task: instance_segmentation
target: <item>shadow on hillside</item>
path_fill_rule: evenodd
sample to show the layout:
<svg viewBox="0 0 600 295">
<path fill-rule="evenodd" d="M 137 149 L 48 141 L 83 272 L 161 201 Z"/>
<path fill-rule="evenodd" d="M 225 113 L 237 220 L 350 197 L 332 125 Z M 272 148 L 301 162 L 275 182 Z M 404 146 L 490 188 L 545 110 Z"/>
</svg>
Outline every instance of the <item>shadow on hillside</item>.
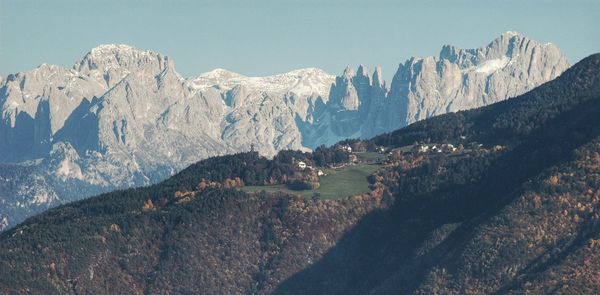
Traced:
<svg viewBox="0 0 600 295">
<path fill-rule="evenodd" d="M 600 235 L 600 224 L 593 222 L 594 217 L 590 214 L 581 224 L 591 224 L 592 226 L 588 229 L 579 231 L 575 237 L 571 240 L 567 239 L 564 240 L 564 245 L 561 245 L 560 250 L 556 252 L 549 258 L 542 255 L 532 261 L 528 264 L 517 274 L 515 279 L 500 288 L 491 295 L 507 294 L 516 290 L 524 283 L 531 279 L 535 279 L 533 275 L 541 273 L 552 267 L 557 266 L 566 261 L 569 256 L 570 255 L 587 247 L 589 240 Z M 555 290 L 549 293 L 554 293 L 559 290 L 559 286 L 554 286 Z M 595 206 L 594 211 L 600 210 L 600 206 Z"/>
<path fill-rule="evenodd" d="M 393 207 L 386 211 L 376 211 L 365 217 L 316 263 L 286 280 L 279 285 L 273 294 L 366 294 L 376 291 L 398 294 L 411 293 L 422 283 L 431 267 L 441 262 L 451 262 L 458 258 L 461 246 L 473 235 L 475 229 L 516 198 L 524 185 L 528 184 L 538 175 L 548 168 L 569 160 L 573 150 L 587 143 L 599 135 L 600 105 L 595 98 L 549 121 L 537 131 L 522 139 L 517 147 L 494 160 L 478 182 L 452 186 L 441 191 L 433 191 L 417 196 L 397 196 L 397 200 Z M 414 253 L 421 247 L 433 230 L 450 223 L 462 223 L 458 228 L 425 255 L 418 256 Z"/>
</svg>

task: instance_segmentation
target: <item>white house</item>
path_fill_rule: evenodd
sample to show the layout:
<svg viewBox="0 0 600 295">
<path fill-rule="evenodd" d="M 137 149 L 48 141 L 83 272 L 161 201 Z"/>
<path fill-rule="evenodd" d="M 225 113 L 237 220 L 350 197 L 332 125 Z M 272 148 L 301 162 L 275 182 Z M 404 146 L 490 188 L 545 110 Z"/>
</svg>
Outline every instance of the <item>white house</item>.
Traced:
<svg viewBox="0 0 600 295">
<path fill-rule="evenodd" d="M 298 162 L 298 167 L 301 169 L 305 169 L 307 166 L 305 162 L 301 161 Z"/>
<path fill-rule="evenodd" d="M 325 174 L 322 170 L 318 170 L 317 175 L 320 176 L 324 176 Z"/>
<path fill-rule="evenodd" d="M 442 148 L 445 152 L 453 152 L 457 151 L 457 148 L 452 144 L 444 144 L 443 143 Z"/>
<path fill-rule="evenodd" d="M 350 153 L 352 153 L 352 148 L 348 145 L 343 145 L 339 147 L 340 150 Z"/>
<path fill-rule="evenodd" d="M 429 146 L 425 145 L 421 145 L 418 147 L 418 151 L 421 153 L 425 153 L 429 151 Z"/>
</svg>

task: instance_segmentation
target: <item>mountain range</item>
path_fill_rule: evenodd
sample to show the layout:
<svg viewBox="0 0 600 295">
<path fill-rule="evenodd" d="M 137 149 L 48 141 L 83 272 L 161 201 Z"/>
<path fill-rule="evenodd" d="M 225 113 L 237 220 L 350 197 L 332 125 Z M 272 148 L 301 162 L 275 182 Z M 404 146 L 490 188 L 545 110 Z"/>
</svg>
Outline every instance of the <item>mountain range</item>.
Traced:
<svg viewBox="0 0 600 295">
<path fill-rule="evenodd" d="M 392 152 L 369 178 L 371 192 L 332 199 L 296 196 L 283 192 L 244 192 L 244 185 L 265 186 L 299 173 L 295 164 L 300 160 L 313 164 L 338 160 L 327 155 L 338 153 L 337 147 L 316 149 L 312 153 L 281 151 L 271 159 L 249 152 L 213 157 L 193 164 L 163 182 L 146 187 L 117 191 L 50 209 L 0 234 L 0 289 L 9 294 L 106 294 L 195 293 L 218 294 L 524 294 L 596 294 L 600 285 L 600 61 L 600 54 L 591 55 L 574 65 L 557 78 L 523 94 L 476 109 L 443 114 L 370 139 L 346 140 L 342 144 L 382 147 Z M 348 109 L 359 107 L 350 99 L 341 101 Z M 437 146 L 459 147 L 439 152 Z"/>
<path fill-rule="evenodd" d="M 124 45 L 102 45 L 91 50 L 70 69 L 46 64 L 27 72 L 8 75 L 0 80 L 0 199 L 0 227 L 5 228 L 49 207 L 112 190 L 151 184 L 167 178 L 192 163 L 208 157 L 249 150 L 252 144 L 263 155 L 272 156 L 282 149 L 309 150 L 321 145 L 329 145 L 346 138 L 368 138 L 440 114 L 484 106 L 523 93 L 559 76 L 569 66 L 565 57 L 555 45 L 540 43 L 513 32 L 506 32 L 483 48 L 461 49 L 444 45 L 438 57 L 412 58 L 400 65 L 389 86 L 383 79 L 381 67 L 377 67 L 372 75 L 361 65 L 356 72 L 349 67 L 338 78 L 314 67 L 266 77 L 248 77 L 221 69 L 185 79 L 176 72 L 173 60 L 161 54 Z"/>
</svg>

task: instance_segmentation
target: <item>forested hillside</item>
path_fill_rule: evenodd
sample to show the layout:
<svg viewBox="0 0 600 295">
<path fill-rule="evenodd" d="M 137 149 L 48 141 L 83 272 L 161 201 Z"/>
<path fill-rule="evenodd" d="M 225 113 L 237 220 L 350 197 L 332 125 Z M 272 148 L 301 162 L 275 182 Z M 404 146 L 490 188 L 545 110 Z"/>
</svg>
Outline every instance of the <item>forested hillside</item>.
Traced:
<svg viewBox="0 0 600 295">
<path fill-rule="evenodd" d="M 600 109 L 600 53 L 581 61 L 555 80 L 521 96 L 483 108 L 435 117 L 365 142 L 365 146 L 383 146 L 392 152 L 382 169 L 370 177 L 373 190 L 384 190 L 385 199 L 378 193 L 333 200 L 309 199 L 277 193 L 244 193 L 235 188 L 242 183 L 260 185 L 280 180 L 293 169 L 292 163 L 299 158 L 313 164 L 319 159 L 336 160 L 335 149 L 321 149 L 324 155 L 289 152 L 268 161 L 252 153 L 213 158 L 197 163 L 162 183 L 149 187 L 115 192 L 52 209 L 0 235 L 0 289 L 5 293 L 137 294 L 166 293 L 239 294 L 453 294 L 559 293 L 594 294 L 600 289 Z M 398 148 L 424 144 L 450 144 L 462 147 L 454 153 L 397 152 Z"/>
<path fill-rule="evenodd" d="M 471 138 L 502 149 L 491 149 L 461 157 L 431 157 L 413 168 L 397 167 L 383 174 L 396 199 L 394 206 L 389 210 L 363 218 L 360 223 L 317 263 L 283 283 L 276 294 L 461 294 L 495 294 L 533 292 L 537 294 L 559 293 L 594 294 L 600 290 L 600 214 L 600 55 L 595 55 L 578 64 L 559 79 L 549 83 L 521 97 L 477 110 L 448 115 L 418 123 L 388 135 L 375 138 L 376 143 L 388 140 L 394 145 L 403 145 L 415 141 L 458 142 Z"/>
</svg>

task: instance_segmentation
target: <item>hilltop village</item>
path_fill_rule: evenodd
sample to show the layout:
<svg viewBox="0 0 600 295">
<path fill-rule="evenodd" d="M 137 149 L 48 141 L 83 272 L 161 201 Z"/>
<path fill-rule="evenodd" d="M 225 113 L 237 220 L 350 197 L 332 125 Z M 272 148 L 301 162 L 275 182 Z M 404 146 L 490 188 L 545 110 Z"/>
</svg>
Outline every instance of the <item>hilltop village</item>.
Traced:
<svg viewBox="0 0 600 295">
<path fill-rule="evenodd" d="M 235 188 L 248 192 L 286 193 L 316 199 L 341 199 L 348 198 L 362 200 L 373 198 L 381 200 L 384 194 L 390 196 L 386 189 L 386 179 L 395 178 L 398 169 L 408 171 L 417 167 L 429 160 L 439 158 L 451 158 L 477 154 L 493 153 L 502 151 L 503 147 L 498 145 L 488 148 L 477 142 L 460 143 L 456 145 L 451 143 L 426 143 L 416 142 L 411 145 L 395 148 L 376 145 L 372 141 L 348 140 L 328 148 L 318 147 L 312 154 L 293 151 L 284 151 L 274 158 L 275 167 L 264 167 L 269 172 L 257 171 L 258 181 L 247 175 L 240 175 L 220 181 L 208 178 L 200 179 L 197 186 L 189 190 L 176 192 L 174 197 L 177 203 L 189 202 L 200 191 L 213 188 Z M 251 145 L 248 157 L 254 161 L 262 158 Z M 249 163 L 244 162 L 243 166 L 248 167 Z M 261 164 L 252 163 L 259 168 Z M 466 142 L 465 138 L 460 138 Z"/>
</svg>

